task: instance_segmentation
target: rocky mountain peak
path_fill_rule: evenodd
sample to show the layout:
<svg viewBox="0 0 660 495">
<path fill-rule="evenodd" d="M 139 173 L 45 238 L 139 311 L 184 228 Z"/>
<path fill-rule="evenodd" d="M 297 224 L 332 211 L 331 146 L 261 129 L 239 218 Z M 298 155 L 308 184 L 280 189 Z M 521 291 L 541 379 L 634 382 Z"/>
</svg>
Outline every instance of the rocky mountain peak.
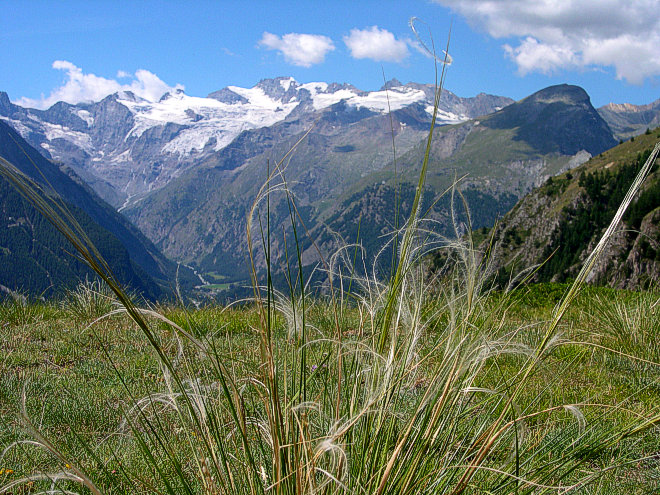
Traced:
<svg viewBox="0 0 660 495">
<path fill-rule="evenodd" d="M 159 100 L 159 102 L 162 102 L 172 98 L 176 98 L 180 99 L 181 97 L 185 95 L 185 94 L 184 90 L 180 88 L 176 88 L 163 94 Z"/>
<path fill-rule="evenodd" d="M 145 99 L 140 97 L 133 92 L 129 90 L 123 90 L 108 96 L 102 100 L 102 102 L 107 101 L 114 101 L 121 100 L 133 102 L 141 102 L 146 101 Z"/>
<path fill-rule="evenodd" d="M 380 89 L 382 91 L 400 87 L 405 86 L 398 79 L 394 78 L 385 83 Z"/>
<path fill-rule="evenodd" d="M 362 94 L 366 94 L 366 92 L 358 89 L 358 88 L 351 84 L 345 83 L 339 83 L 333 82 L 328 85 L 325 92 L 330 93 L 335 93 L 342 90 L 347 90 L 355 93 L 360 95 Z"/>
<path fill-rule="evenodd" d="M 207 97 L 227 104 L 235 104 L 239 103 L 246 104 L 248 103 L 248 99 L 240 95 L 228 88 L 224 88 L 222 89 L 208 94 Z"/>
<path fill-rule="evenodd" d="M 636 112 L 640 110 L 640 107 L 633 105 L 629 103 L 624 103 L 620 104 L 611 102 L 603 107 L 608 110 L 614 112 Z"/>
<path fill-rule="evenodd" d="M 616 138 L 622 140 L 626 140 L 633 136 L 644 133 L 647 129 L 651 129 L 660 126 L 660 98 L 650 103 L 642 105 L 636 105 L 628 103 L 617 104 L 615 103 L 610 103 L 598 109 L 599 114 L 607 121 Z"/>
<path fill-rule="evenodd" d="M 291 77 L 277 77 L 270 79 L 262 79 L 255 87 L 263 90 L 265 94 L 275 100 L 282 101 L 283 103 L 287 103 L 297 96 L 299 85 L 295 79 Z"/>
<path fill-rule="evenodd" d="M 591 105 L 589 96 L 585 90 L 579 86 L 564 84 L 547 87 L 531 95 L 523 101 L 530 103 L 540 103 L 544 104 L 561 103 L 568 105 L 577 105 L 586 104 Z"/>
<path fill-rule="evenodd" d="M 0 112 L 1 110 L 4 115 L 4 110 L 12 105 L 7 93 L 3 91 L 0 91 Z"/>
<path fill-rule="evenodd" d="M 608 125 L 591 104 L 588 94 L 581 87 L 564 84 L 545 88 L 524 99 L 510 105 L 484 119 L 483 124 L 491 128 L 517 128 L 517 139 L 526 142 L 534 148 L 544 153 L 558 152 L 567 155 L 573 155 L 584 149 L 594 156 L 617 144 Z"/>
</svg>

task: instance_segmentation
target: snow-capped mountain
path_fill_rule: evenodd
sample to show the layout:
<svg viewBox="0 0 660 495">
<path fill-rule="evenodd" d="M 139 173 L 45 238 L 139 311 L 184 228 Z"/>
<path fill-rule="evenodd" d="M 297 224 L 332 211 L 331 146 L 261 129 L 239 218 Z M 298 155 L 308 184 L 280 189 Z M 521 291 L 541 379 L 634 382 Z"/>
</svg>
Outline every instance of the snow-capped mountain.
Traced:
<svg viewBox="0 0 660 495">
<path fill-rule="evenodd" d="M 115 93 L 98 102 L 73 105 L 61 102 L 46 110 L 28 109 L 12 104 L 5 93 L 0 93 L 0 117 L 12 126 L 30 143 L 48 157 L 71 165 L 100 195 L 117 207 L 127 206 L 131 201 L 162 187 L 185 171 L 226 147 L 244 131 L 267 127 L 289 119 L 299 119 L 304 115 L 309 124 L 334 105 L 344 101 L 346 108 L 380 114 L 415 106 L 430 121 L 434 96 L 434 86 L 411 83 L 403 84 L 393 79 L 378 91 L 364 92 L 348 84 L 316 82 L 302 84 L 289 77 L 262 80 L 253 89 L 230 86 L 210 94 L 205 98 L 190 96 L 179 90 L 167 93 L 157 101 L 149 101 L 130 92 Z M 438 117 L 440 124 L 453 124 L 496 111 L 513 101 L 507 98 L 481 94 L 473 98 L 460 98 L 445 90 L 440 105 Z"/>
<path fill-rule="evenodd" d="M 283 84 L 277 80 L 261 86 L 266 95 L 285 104 L 299 102 L 286 119 L 273 125 L 244 131 L 231 144 L 199 161 L 198 165 L 124 209 L 123 213 L 171 258 L 193 265 L 209 279 L 238 281 L 250 278 L 245 249 L 246 219 L 268 174 L 267 164 L 279 163 L 286 155 L 285 172 L 277 181 L 285 179 L 297 205 L 306 233 L 301 252 L 303 264 L 312 265 L 330 257 L 345 243 L 360 241 L 367 256 L 375 256 L 392 233 L 397 202 L 404 218 L 410 211 L 421 166 L 425 158 L 429 132 L 426 87 L 391 82 L 388 91 L 398 108 L 387 113 L 377 93 L 361 93 L 351 88 L 318 86 L 317 92 L 297 90 L 293 82 Z M 517 198 L 551 176 L 574 167 L 616 144 L 608 127 L 592 106 L 587 92 L 575 86 L 561 85 L 544 89 L 486 116 L 483 111 L 492 97 L 481 95 L 467 101 L 447 93 L 441 104 L 441 111 L 458 115 L 480 114 L 479 118 L 436 128 L 428 157 L 426 209 L 435 229 L 443 235 L 453 235 L 453 223 L 449 195 L 442 195 L 461 175 L 464 199 L 469 203 L 472 227 L 490 226 L 513 205 Z M 292 237 L 288 198 L 276 193 L 270 196 L 270 217 L 272 252 L 284 253 Z M 329 106 L 310 111 L 318 103 L 346 90 L 345 97 Z M 240 101 L 241 95 L 229 89 L 216 96 L 228 101 Z M 406 106 L 395 101 L 407 97 L 413 102 Z M 265 259 L 258 254 L 255 263 L 264 267 Z M 253 236 L 261 235 L 255 222 Z"/>
</svg>

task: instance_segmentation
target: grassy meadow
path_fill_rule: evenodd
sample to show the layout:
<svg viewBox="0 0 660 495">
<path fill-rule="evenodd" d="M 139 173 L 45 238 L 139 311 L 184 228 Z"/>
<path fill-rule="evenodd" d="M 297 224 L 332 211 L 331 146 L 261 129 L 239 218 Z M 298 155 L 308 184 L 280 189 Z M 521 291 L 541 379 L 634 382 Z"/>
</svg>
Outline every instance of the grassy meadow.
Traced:
<svg viewBox="0 0 660 495">
<path fill-rule="evenodd" d="M 491 341 L 501 348 L 479 364 L 447 409 L 451 422 L 440 427 L 444 445 L 431 446 L 406 492 L 448 493 L 426 489 L 440 466 L 451 471 L 450 452 L 458 464 L 468 462 L 464 452 L 474 440 L 474 434 L 503 413 L 507 419 L 521 417 L 517 441 L 511 433 L 484 463 L 484 468 L 465 486 L 465 493 L 558 493 L 592 474 L 599 474 L 588 485 L 575 487 L 574 493 L 654 493 L 660 489 L 660 432 L 657 426 L 615 442 L 602 441 L 657 413 L 660 402 L 659 366 L 660 295 L 589 287 L 582 291 L 560 325 L 558 340 L 529 376 L 508 413 L 504 399 L 517 386 L 529 358 L 528 351 L 537 347 L 555 306 L 569 286 L 544 284 L 479 298 L 478 307 L 468 318 L 475 341 Z M 110 308 L 110 295 L 97 286 L 80 288 L 79 293 L 92 292 L 86 300 L 68 299 L 64 304 L 6 303 L 1 307 L 0 408 L 0 443 L 5 449 L 0 460 L 0 481 L 6 493 L 89 493 L 75 480 L 66 480 L 74 465 L 90 475 L 102 493 L 168 493 L 161 476 L 177 481 L 176 467 L 164 452 L 170 449 L 189 480 L 191 493 L 221 493 L 204 475 L 205 444 L 215 437 L 209 419 L 198 425 L 178 401 L 176 388 L 141 329 L 125 313 L 101 318 Z M 342 365 L 345 393 L 354 400 L 363 399 L 357 390 L 377 378 L 366 374 L 369 367 L 377 366 L 374 356 L 360 355 L 373 338 L 371 316 L 349 304 L 335 322 L 329 304 L 310 300 L 306 324 L 313 333 L 305 360 L 305 396 L 293 416 L 305 437 L 314 442 L 307 453 L 296 453 L 307 462 L 346 462 L 344 484 L 358 486 L 370 460 L 376 464 L 368 474 L 380 477 L 386 460 L 358 459 L 359 466 L 350 465 L 360 453 L 342 437 L 332 440 L 342 452 L 323 454 L 338 459 L 315 459 L 320 442 L 359 411 L 343 405 L 339 418 L 325 418 L 318 406 L 337 394 L 337 361 L 332 342 L 324 342 L 322 336 L 335 336 L 338 324 L 345 353 Z M 254 419 L 251 442 L 267 422 L 261 402 L 259 313 L 254 305 L 237 308 L 207 307 L 188 311 L 177 307 L 160 307 L 158 312 L 211 347 L 241 391 L 244 412 Z M 394 393 L 383 412 L 388 424 L 381 436 L 398 435 L 437 380 L 446 385 L 447 328 L 453 318 L 440 296 L 424 302 L 426 332 L 421 335 L 414 370 L 398 379 Z M 150 316 L 147 320 L 164 353 L 175 363 L 189 395 L 212 409 L 223 396 L 213 372 L 213 358 L 177 338 L 171 325 Z M 296 384 L 288 383 L 300 373 L 300 352 L 284 310 L 274 314 L 272 343 L 283 389 L 289 387 L 288 399 L 292 401 Z M 227 423 L 231 414 L 218 404 L 215 427 L 221 430 L 221 440 L 240 450 Z M 58 456 L 39 445 L 21 417 L 23 410 L 44 437 L 56 444 Z M 266 446 L 257 449 L 260 480 L 266 489 L 272 474 Z M 152 463 L 139 443 L 154 436 L 161 440 L 147 447 L 162 456 Z M 531 486 L 497 472 L 505 467 L 521 479 L 541 475 Z M 564 475 L 560 465 L 582 456 L 579 468 Z M 321 493 L 344 492 L 339 482 L 316 488 Z M 365 431 L 351 437 L 353 443 L 377 442 Z M 365 414 L 361 419 L 378 431 L 377 420 Z M 560 471 L 543 473 L 541 466 L 549 461 Z M 244 479 L 244 492 L 257 491 Z M 397 447 L 393 442 L 386 451 L 388 456 Z M 174 494 L 188 490 L 172 487 Z M 520 460 L 516 468 L 516 443 Z"/>
</svg>

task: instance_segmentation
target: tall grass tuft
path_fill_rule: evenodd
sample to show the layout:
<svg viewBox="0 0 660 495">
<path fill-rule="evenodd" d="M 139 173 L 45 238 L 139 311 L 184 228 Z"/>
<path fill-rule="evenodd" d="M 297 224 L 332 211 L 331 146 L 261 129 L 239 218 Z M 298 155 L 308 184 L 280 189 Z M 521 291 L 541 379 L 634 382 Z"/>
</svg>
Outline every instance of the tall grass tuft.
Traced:
<svg viewBox="0 0 660 495">
<path fill-rule="evenodd" d="M 660 348 L 658 344 L 660 337 L 660 296 L 656 293 L 640 293 L 634 295 L 631 301 L 616 301 L 609 303 L 597 298 L 593 302 L 591 312 L 594 318 L 599 324 L 604 344 L 622 354 L 633 356 L 645 355 L 656 367 L 660 367 Z"/>
<path fill-rule="evenodd" d="M 34 439 L 23 447 L 45 449 L 68 467 L 64 474 L 37 474 L 20 482 L 49 480 L 44 492 L 204 494 L 313 494 L 564 493 L 585 487 L 622 464 L 615 448 L 628 438 L 638 436 L 660 423 L 659 408 L 614 424 L 606 421 L 613 412 L 621 413 L 626 406 L 579 402 L 558 403 L 533 380 L 560 343 L 559 325 L 600 252 L 604 249 L 629 201 L 625 202 L 573 286 L 556 307 L 552 319 L 536 334 L 523 325 L 512 328 L 503 322 L 510 301 L 505 293 L 494 305 L 488 297 L 488 262 L 480 258 L 469 238 L 445 245 L 453 262 L 434 293 L 422 260 L 435 240 L 420 209 L 446 64 L 442 64 L 431 126 L 412 211 L 396 235 L 392 274 L 384 280 L 361 259 L 359 246 L 348 246 L 326 259 L 318 252 L 329 283 L 323 301 L 312 301 L 306 281 L 299 237 L 307 233 L 285 179 L 287 156 L 271 168 L 247 220 L 247 241 L 252 267 L 257 344 L 251 355 L 240 355 L 221 331 L 196 331 L 194 317 L 181 326 L 155 311 L 138 309 L 69 214 L 37 190 L 36 186 L 3 159 L 1 172 L 71 240 L 81 257 L 93 268 L 144 335 L 161 367 L 162 389 L 143 391 L 115 368 L 130 402 L 121 405 L 123 419 L 107 460 L 86 438 L 79 436 L 78 457 L 71 456 L 43 435 L 24 409 L 21 421 Z M 283 260 L 276 257 L 270 220 L 271 198 L 284 198 L 289 207 L 293 252 Z M 285 267 L 289 293 L 275 291 L 273 276 L 278 263 Z M 630 190 L 629 199 L 638 190 L 660 147 L 656 149 Z M 140 454 L 134 463 L 119 463 L 121 451 L 132 449 Z M 20 483 L 0 485 L 0 493 L 12 492 Z M 263 271 L 256 262 L 259 249 L 266 263 Z M 93 467 L 99 480 L 87 472 Z"/>
<path fill-rule="evenodd" d="M 91 320 L 103 317 L 107 314 L 116 309 L 116 299 L 110 288 L 104 283 L 98 279 L 92 280 L 87 279 L 78 284 L 74 289 L 70 289 L 65 292 L 63 303 L 63 308 L 76 318 L 82 320 Z"/>
<path fill-rule="evenodd" d="M 43 315 L 38 306 L 32 304 L 27 295 L 16 293 L 11 293 L 0 300 L 0 321 L 6 324 L 19 325 L 25 325 L 34 323 L 42 319 Z"/>
</svg>

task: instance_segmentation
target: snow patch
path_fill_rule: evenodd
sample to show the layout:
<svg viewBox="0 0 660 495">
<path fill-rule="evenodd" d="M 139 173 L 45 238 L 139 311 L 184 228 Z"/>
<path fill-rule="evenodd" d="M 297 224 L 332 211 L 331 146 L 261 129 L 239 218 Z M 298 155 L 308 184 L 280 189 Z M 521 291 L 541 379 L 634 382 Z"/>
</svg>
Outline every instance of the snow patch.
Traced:
<svg viewBox="0 0 660 495">
<path fill-rule="evenodd" d="M 132 161 L 132 159 L 130 155 L 130 149 L 129 151 L 128 149 L 123 152 L 115 156 L 110 159 L 110 163 L 123 163 L 127 162 Z"/>
<path fill-rule="evenodd" d="M 355 106 L 368 108 L 370 110 L 385 113 L 389 111 L 395 111 L 415 103 L 426 100 L 426 96 L 423 91 L 410 88 L 399 87 L 388 91 L 377 91 L 371 92 L 364 96 L 356 96 L 347 102 Z"/>
<path fill-rule="evenodd" d="M 22 138 L 27 139 L 31 131 L 23 122 L 16 120 L 8 118 L 9 117 L 0 116 L 0 120 L 3 120 L 9 124 Z"/>
<path fill-rule="evenodd" d="M 424 101 L 426 97 L 423 91 L 411 88 L 403 87 L 394 88 L 387 91 L 375 91 L 362 95 L 351 89 L 341 89 L 334 92 L 328 92 L 328 84 L 323 82 L 301 84 L 300 88 L 308 90 L 312 96 L 313 105 L 316 110 L 326 108 L 343 100 L 349 105 L 358 108 L 365 108 L 375 112 L 384 113 L 390 111 L 395 111 L 417 102 Z"/>
<path fill-rule="evenodd" d="M 324 93 L 320 92 L 312 95 L 313 105 L 316 110 L 326 108 L 343 100 L 349 101 L 358 95 L 349 90 L 340 90 L 333 93 Z"/>
<path fill-rule="evenodd" d="M 454 113 L 445 111 L 438 109 L 436 118 L 439 123 L 446 124 L 455 124 L 463 122 L 470 119 L 464 114 L 459 115 Z M 434 109 L 434 105 L 429 105 L 424 108 L 429 115 L 433 115 Z"/>
<path fill-rule="evenodd" d="M 42 122 L 42 124 L 47 140 L 51 141 L 55 139 L 63 139 L 82 149 L 89 154 L 93 154 L 93 146 L 91 138 L 88 134 L 76 131 L 73 131 L 68 127 L 57 124 L 53 124 L 46 122 Z"/>
<path fill-rule="evenodd" d="M 203 150 L 211 138 L 217 140 L 214 149 L 218 150 L 229 144 L 242 130 L 269 126 L 285 119 L 299 102 L 282 103 L 267 96 L 262 89 L 257 87 L 249 89 L 231 86 L 227 88 L 249 101 L 245 103 L 237 102 L 232 104 L 224 103 L 214 99 L 188 96 L 181 92 L 169 94 L 158 102 L 134 101 L 125 99 L 117 100 L 134 114 L 134 125 L 125 138 L 138 138 L 147 130 L 153 127 L 173 123 L 188 127 L 161 149 L 165 152 L 182 155 L 186 155 Z"/>
<path fill-rule="evenodd" d="M 82 110 L 80 110 L 75 111 L 76 115 L 86 122 L 88 127 L 92 126 L 94 122 L 94 119 L 89 111 L 80 109 Z"/>
<path fill-rule="evenodd" d="M 189 155 L 196 152 L 201 152 L 211 140 L 215 139 L 214 150 L 219 150 L 230 144 L 237 135 L 245 129 L 245 125 L 239 122 L 232 123 L 227 121 L 225 128 L 221 129 L 216 125 L 197 126 L 183 131 L 176 137 L 162 148 L 162 152 L 183 155 Z"/>
<path fill-rule="evenodd" d="M 314 96 L 319 93 L 326 92 L 328 87 L 328 84 L 324 82 L 312 82 L 310 83 L 306 83 L 299 86 L 300 89 L 304 89 L 310 92 L 311 95 Z"/>
<path fill-rule="evenodd" d="M 288 91 L 292 83 L 296 82 L 294 78 L 291 77 L 287 79 L 280 80 L 280 84 L 282 88 L 283 88 L 285 92 Z"/>
</svg>

